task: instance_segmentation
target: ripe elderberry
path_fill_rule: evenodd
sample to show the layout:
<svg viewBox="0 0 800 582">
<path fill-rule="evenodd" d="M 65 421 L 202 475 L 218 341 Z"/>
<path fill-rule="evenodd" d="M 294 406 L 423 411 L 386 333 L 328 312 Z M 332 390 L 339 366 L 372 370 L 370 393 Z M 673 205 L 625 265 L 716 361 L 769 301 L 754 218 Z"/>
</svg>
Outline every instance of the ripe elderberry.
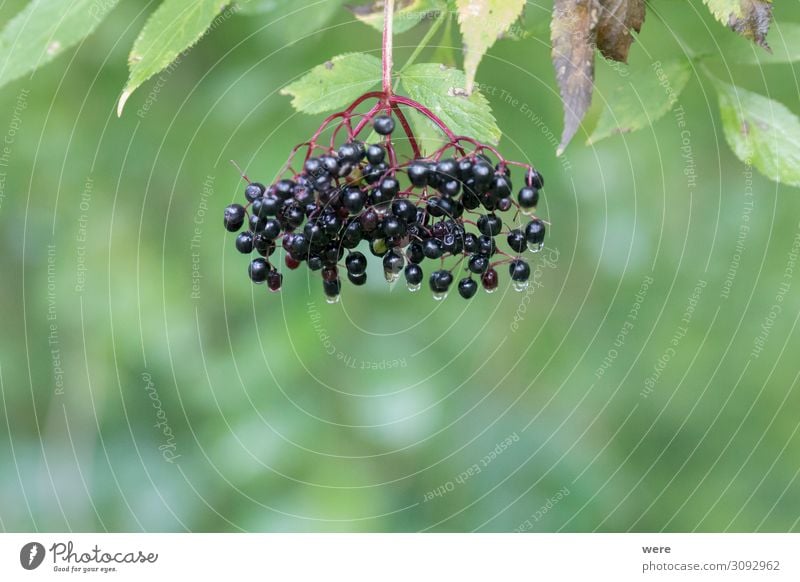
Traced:
<svg viewBox="0 0 800 582">
<path fill-rule="evenodd" d="M 242 254 L 259 253 L 249 264 L 248 272 L 252 282 L 265 284 L 272 292 L 282 288 L 284 278 L 278 269 L 281 260 L 290 271 L 304 264 L 323 279 L 323 291 L 329 302 L 339 301 L 345 273 L 350 285 L 365 285 L 369 255 L 380 258 L 386 279 L 393 282 L 403 275 L 410 291 L 421 289 L 427 262 L 433 263 L 427 280 L 436 300 L 445 298 L 458 272 L 468 275 L 457 282 L 458 294 L 465 299 L 473 298 L 480 286 L 492 293 L 500 284 L 499 265 L 507 265 L 511 284 L 520 291 L 528 284 L 531 271 L 524 254 L 542 249 L 546 233 L 545 222 L 534 215 L 545 183 L 541 175 L 532 165 L 506 160 L 498 150 L 471 137 L 455 135 L 440 118 L 422 104 L 386 90 L 364 94 L 344 110 L 329 116 L 311 138 L 296 147 L 275 181 L 267 185 L 245 179 L 244 204 L 231 204 L 224 209 L 224 228 L 237 234 L 234 247 Z M 430 153 L 422 151 L 403 111 L 412 110 L 433 122 L 444 134 L 443 145 Z M 362 136 L 372 130 L 380 136 L 379 143 L 364 143 Z"/>
</svg>

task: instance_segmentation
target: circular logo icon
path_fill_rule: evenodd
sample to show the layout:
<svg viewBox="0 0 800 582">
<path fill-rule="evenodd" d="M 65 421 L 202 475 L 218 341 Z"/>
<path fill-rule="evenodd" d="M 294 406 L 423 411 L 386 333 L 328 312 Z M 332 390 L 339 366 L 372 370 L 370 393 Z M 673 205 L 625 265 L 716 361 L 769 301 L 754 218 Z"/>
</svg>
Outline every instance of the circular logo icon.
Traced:
<svg viewBox="0 0 800 582">
<path fill-rule="evenodd" d="M 45 549 L 43 545 L 37 542 L 29 542 L 23 546 L 20 552 L 20 562 L 23 568 L 27 570 L 33 570 L 40 566 L 45 557 Z"/>
</svg>

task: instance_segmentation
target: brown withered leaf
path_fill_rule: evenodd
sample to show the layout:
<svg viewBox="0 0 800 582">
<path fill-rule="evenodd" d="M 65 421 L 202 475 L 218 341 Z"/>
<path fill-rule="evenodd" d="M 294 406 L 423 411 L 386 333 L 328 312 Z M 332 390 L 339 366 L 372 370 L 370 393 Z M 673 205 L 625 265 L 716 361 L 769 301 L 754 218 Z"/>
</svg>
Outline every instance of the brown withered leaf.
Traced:
<svg viewBox="0 0 800 582">
<path fill-rule="evenodd" d="M 768 50 L 770 50 L 766 40 L 767 34 L 772 21 L 772 0 L 703 0 L 717 19 L 739 34 L 749 39 Z"/>
<path fill-rule="evenodd" d="M 645 0 L 599 0 L 601 8 L 597 30 L 597 47 L 605 57 L 616 61 L 627 62 L 629 49 L 633 39 L 631 29 L 640 32 L 645 18 Z"/>
<path fill-rule="evenodd" d="M 594 72 L 594 52 L 600 8 L 596 0 L 555 0 L 551 28 L 552 59 L 564 108 L 564 127 L 557 155 L 561 155 L 576 132 L 591 103 Z"/>
</svg>

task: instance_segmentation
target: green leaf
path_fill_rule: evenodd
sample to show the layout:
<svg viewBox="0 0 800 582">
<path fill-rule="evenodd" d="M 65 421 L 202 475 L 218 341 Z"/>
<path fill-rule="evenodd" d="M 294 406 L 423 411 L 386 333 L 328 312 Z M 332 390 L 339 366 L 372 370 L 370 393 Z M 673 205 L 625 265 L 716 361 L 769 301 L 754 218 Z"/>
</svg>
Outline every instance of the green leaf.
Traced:
<svg viewBox="0 0 800 582">
<path fill-rule="evenodd" d="M 577 131 L 591 103 L 594 77 L 594 52 L 596 44 L 596 29 L 599 17 L 594 0 L 555 0 L 551 28 L 552 59 L 564 108 L 564 127 L 557 155 L 561 155 Z"/>
<path fill-rule="evenodd" d="M 189 2 L 182 0 L 164 0 L 148 20 L 135 42 L 129 57 L 130 76 L 118 104 L 118 115 L 121 116 L 125 103 L 130 96 L 140 85 L 165 68 L 179 57 L 183 51 L 194 45 L 205 33 L 228 0 L 193 0 Z"/>
<path fill-rule="evenodd" d="M 251 0 L 247 2 L 240 2 L 237 13 L 249 16 L 266 17 L 275 24 L 266 29 L 269 36 L 275 38 L 284 44 L 294 43 L 323 29 L 342 7 L 345 0 Z"/>
<path fill-rule="evenodd" d="M 657 62 L 645 67 L 631 68 L 629 76 L 619 84 L 608 97 L 606 106 L 600 116 L 597 126 L 588 141 L 590 145 L 615 134 L 635 131 L 649 126 L 662 117 L 672 108 L 691 77 L 691 67 L 689 62 L 683 59 Z"/>
<path fill-rule="evenodd" d="M 790 23 L 782 24 L 776 23 L 772 28 L 767 38 L 768 43 L 772 50 L 771 53 L 759 49 L 751 43 L 747 43 L 736 37 L 732 37 L 731 41 L 724 46 L 717 56 L 725 60 L 747 65 L 784 64 L 800 60 L 800 24 Z"/>
<path fill-rule="evenodd" d="M 427 106 L 451 128 L 455 134 L 472 136 L 486 143 L 496 144 L 502 135 L 497 125 L 486 98 L 477 90 L 469 94 L 466 90 L 466 77 L 462 71 L 434 63 L 413 65 L 403 72 L 401 78 L 409 97 Z"/>
<path fill-rule="evenodd" d="M 718 20 L 739 34 L 768 49 L 766 38 L 772 19 L 772 0 L 703 0 L 710 10 Z"/>
<path fill-rule="evenodd" d="M 800 119 L 782 104 L 761 95 L 715 80 L 715 85 L 717 89 L 723 129 L 728 143 L 740 160 L 755 167 L 763 174 L 776 182 L 800 186 Z"/>
<path fill-rule="evenodd" d="M 393 29 L 395 34 L 400 34 L 411 29 L 421 22 L 428 19 L 441 12 L 446 8 L 445 3 L 441 0 L 396 0 L 393 22 Z M 346 7 L 359 19 L 379 31 L 383 30 L 383 0 L 374 0 L 370 3 Z"/>
<path fill-rule="evenodd" d="M 347 105 L 380 82 L 382 76 L 380 60 L 374 56 L 361 53 L 350 53 L 337 56 L 325 63 L 314 67 L 310 72 L 281 90 L 281 94 L 292 96 L 292 104 L 296 109 L 305 113 L 314 114 L 339 109 Z"/>
<path fill-rule="evenodd" d="M 472 92 L 477 68 L 484 54 L 495 42 L 519 17 L 525 5 L 525 0 L 456 0 L 459 23 L 466 47 L 464 62 L 468 92 Z"/>
<path fill-rule="evenodd" d="M 91 34 L 116 4 L 118 0 L 108 0 L 102 3 L 95 0 L 33 0 L 7 24 L 0 33 L 0 87 L 34 70 L 50 61 Z"/>
</svg>

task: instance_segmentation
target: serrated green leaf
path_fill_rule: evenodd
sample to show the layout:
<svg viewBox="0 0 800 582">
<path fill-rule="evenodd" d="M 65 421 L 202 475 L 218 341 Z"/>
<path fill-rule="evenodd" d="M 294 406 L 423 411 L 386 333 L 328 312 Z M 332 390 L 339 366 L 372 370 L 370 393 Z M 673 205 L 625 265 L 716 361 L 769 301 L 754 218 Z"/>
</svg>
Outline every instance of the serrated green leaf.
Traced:
<svg viewBox="0 0 800 582">
<path fill-rule="evenodd" d="M 188 2 L 181 0 L 164 0 L 148 20 L 135 42 L 129 57 L 130 76 L 118 104 L 118 116 L 122 113 L 125 103 L 132 93 L 144 82 L 167 67 L 187 49 L 192 46 L 200 39 L 229 0 L 195 0 Z"/>
<path fill-rule="evenodd" d="M 671 110 L 691 76 L 691 67 L 689 62 L 683 59 L 655 63 L 645 67 L 631 68 L 629 76 L 615 88 L 608 97 L 605 108 L 601 114 L 597 125 L 587 143 L 593 144 L 614 134 L 632 132 L 649 126 Z"/>
<path fill-rule="evenodd" d="M 446 8 L 445 3 L 441 0 L 396 0 L 393 22 L 393 29 L 395 34 L 400 34 L 413 28 L 421 22 L 429 19 Z M 379 31 L 383 30 L 383 0 L 374 0 L 367 4 L 360 4 L 347 7 L 358 19 Z"/>
<path fill-rule="evenodd" d="M 495 42 L 519 17 L 525 5 L 525 0 L 456 0 L 459 24 L 466 47 L 464 62 L 464 66 L 466 74 L 466 88 L 469 93 L 473 90 L 476 71 L 479 63 L 486 52 Z"/>
<path fill-rule="evenodd" d="M 477 90 L 469 94 L 466 90 L 466 77 L 462 71 L 434 63 L 413 65 L 402 72 L 401 79 L 409 97 L 427 106 L 438 116 L 457 134 L 471 136 L 487 143 L 496 144 L 502 135 L 498 127 L 486 98 Z"/>
<path fill-rule="evenodd" d="M 703 0 L 709 9 L 718 20 L 739 34 L 752 40 L 763 47 L 768 48 L 766 38 L 772 19 L 772 0 Z"/>
<path fill-rule="evenodd" d="M 99 24 L 116 5 L 118 0 L 110 0 L 100 3 L 95 0 L 33 0 L 7 24 L 0 33 L 0 87 L 47 63 L 91 34 Z"/>
<path fill-rule="evenodd" d="M 341 109 L 380 82 L 382 76 L 380 60 L 372 55 L 360 53 L 350 53 L 337 56 L 327 62 L 313 68 L 310 72 L 281 90 L 281 94 L 291 96 L 293 106 L 301 112 L 313 114 Z"/>
<path fill-rule="evenodd" d="M 237 13 L 248 16 L 263 16 L 276 23 L 267 29 L 268 35 L 286 44 L 302 39 L 323 29 L 332 18 L 341 10 L 345 0 L 252 0 L 245 2 L 240 2 Z"/>
<path fill-rule="evenodd" d="M 772 64 L 782 64 L 800 61 L 800 24 L 789 23 L 783 24 L 776 23 L 772 28 L 767 38 L 767 42 L 772 49 L 771 53 L 762 50 L 755 46 L 736 37 L 732 37 L 730 41 L 724 45 L 718 56 L 726 61 L 749 65 Z"/>
<path fill-rule="evenodd" d="M 719 81 L 715 81 L 724 133 L 728 143 L 740 160 L 753 166 L 766 176 L 775 181 L 800 187 L 800 119 L 782 104 L 763 96 Z"/>
<path fill-rule="evenodd" d="M 447 141 L 446 137 L 442 134 L 441 130 L 416 111 L 409 111 L 406 115 L 413 129 L 416 140 L 423 154 L 428 155 L 444 145 Z"/>
</svg>

